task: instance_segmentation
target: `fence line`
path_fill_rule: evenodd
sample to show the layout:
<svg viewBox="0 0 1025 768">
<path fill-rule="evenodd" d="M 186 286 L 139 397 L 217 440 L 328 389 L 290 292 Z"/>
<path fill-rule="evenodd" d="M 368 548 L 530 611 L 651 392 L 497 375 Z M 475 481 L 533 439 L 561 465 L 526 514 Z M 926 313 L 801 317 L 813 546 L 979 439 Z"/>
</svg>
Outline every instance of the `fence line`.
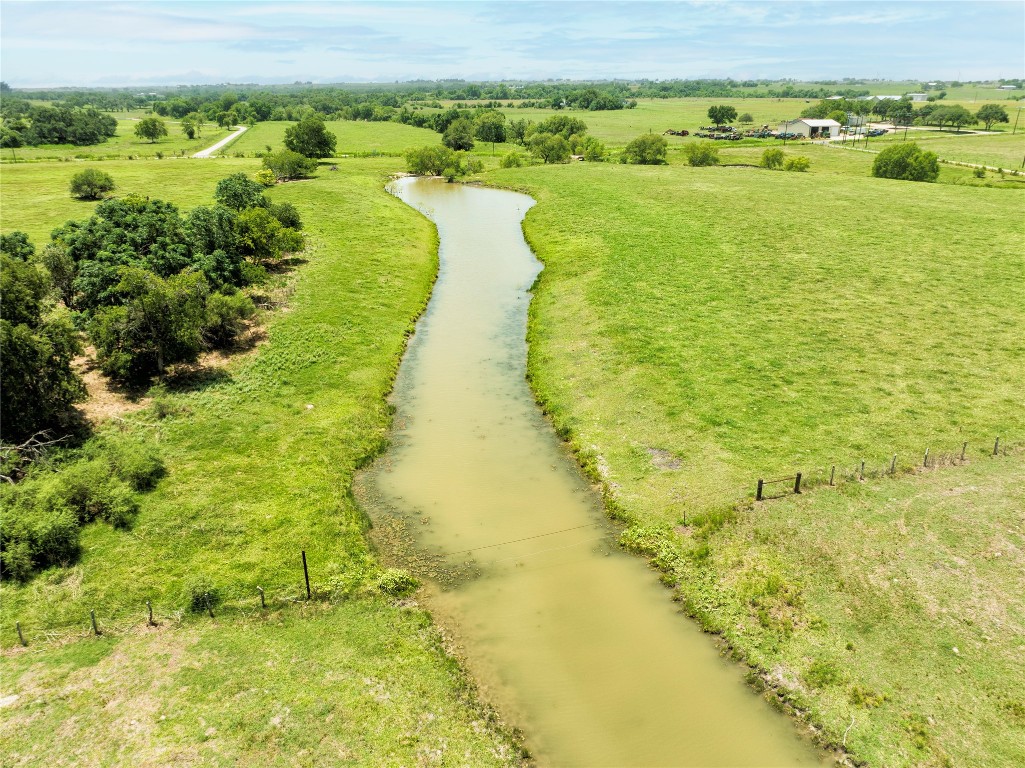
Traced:
<svg viewBox="0 0 1025 768">
<path fill-rule="evenodd" d="M 894 453 L 889 463 L 878 470 L 870 470 L 866 476 L 866 462 L 863 458 L 855 468 L 847 473 L 841 466 L 839 478 L 837 474 L 838 465 L 832 464 L 829 470 L 814 470 L 806 473 L 798 472 L 794 475 L 773 479 L 757 478 L 755 494 L 755 502 L 761 502 L 801 493 L 802 479 L 807 487 L 808 478 L 820 472 L 823 478 L 828 474 L 828 480 L 824 483 L 832 488 L 837 485 L 837 481 L 865 482 L 867 478 L 880 478 L 888 476 L 895 476 L 898 472 L 898 454 Z M 944 466 L 965 464 L 968 460 L 966 456 L 968 441 L 963 441 L 959 449 L 949 453 L 934 454 L 928 446 L 923 452 L 921 464 L 907 465 L 903 471 L 913 471 L 917 468 L 929 469 Z M 769 496 L 765 494 L 766 486 L 795 480 L 793 490 Z M 992 451 L 987 448 L 984 454 L 990 456 L 1007 455 L 1008 451 L 1006 444 L 1001 445 L 1001 438 L 996 436 Z"/>
</svg>

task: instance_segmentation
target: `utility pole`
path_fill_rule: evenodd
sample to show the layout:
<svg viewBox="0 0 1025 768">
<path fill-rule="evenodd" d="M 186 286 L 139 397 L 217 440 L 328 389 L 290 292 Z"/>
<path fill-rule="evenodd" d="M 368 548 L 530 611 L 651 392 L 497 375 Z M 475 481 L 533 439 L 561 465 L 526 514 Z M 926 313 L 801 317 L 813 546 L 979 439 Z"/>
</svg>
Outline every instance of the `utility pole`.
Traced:
<svg viewBox="0 0 1025 768">
<path fill-rule="evenodd" d="M 1022 107 L 1019 107 L 1016 114 L 1016 117 L 1012 134 L 1013 136 L 1016 132 L 1016 130 L 1019 120 L 1022 109 Z"/>
</svg>

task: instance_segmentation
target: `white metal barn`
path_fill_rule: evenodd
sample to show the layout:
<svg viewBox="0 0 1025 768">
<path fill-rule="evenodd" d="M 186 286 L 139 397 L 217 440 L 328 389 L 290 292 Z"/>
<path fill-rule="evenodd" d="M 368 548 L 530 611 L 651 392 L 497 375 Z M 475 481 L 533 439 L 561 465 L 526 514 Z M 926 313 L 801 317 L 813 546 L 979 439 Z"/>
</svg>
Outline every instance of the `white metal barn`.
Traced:
<svg viewBox="0 0 1025 768">
<path fill-rule="evenodd" d="M 839 135 L 840 123 L 831 119 L 820 119 L 802 118 L 779 125 L 779 131 L 800 134 L 810 138 L 834 138 Z"/>
</svg>

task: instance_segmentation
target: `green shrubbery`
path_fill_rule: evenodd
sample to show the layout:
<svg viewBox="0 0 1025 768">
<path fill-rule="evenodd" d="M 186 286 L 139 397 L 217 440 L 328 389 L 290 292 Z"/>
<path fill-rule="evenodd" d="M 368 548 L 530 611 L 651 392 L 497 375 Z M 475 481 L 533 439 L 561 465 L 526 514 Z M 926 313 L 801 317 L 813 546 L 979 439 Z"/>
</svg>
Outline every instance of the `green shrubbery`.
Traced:
<svg viewBox="0 0 1025 768">
<path fill-rule="evenodd" d="M 78 539 L 81 526 L 99 519 L 117 527 L 128 527 L 138 512 L 137 492 L 151 490 L 164 472 L 163 464 L 152 446 L 127 439 L 96 438 L 55 466 L 38 465 L 32 469 L 19 484 L 0 487 L 0 504 L 3 508 L 3 524 L 0 528 L 0 562 L 5 577 L 25 581 L 37 570 L 74 561 L 79 551 Z"/>
<path fill-rule="evenodd" d="M 101 199 L 108 193 L 113 191 L 116 185 L 113 179 L 109 174 L 94 168 L 87 168 L 74 175 L 70 183 L 70 191 L 72 196 L 80 199 L 91 200 Z"/>
<path fill-rule="evenodd" d="M 801 172 L 805 172 L 809 170 L 810 166 L 810 162 L 809 158 L 802 156 L 788 158 L 783 165 L 785 171 Z"/>
<path fill-rule="evenodd" d="M 720 161 L 718 152 L 718 148 L 713 142 L 697 142 L 684 144 L 683 150 L 689 164 L 695 167 L 717 165 Z"/>
<path fill-rule="evenodd" d="M 772 170 L 777 169 L 782 167 L 785 159 L 785 155 L 782 149 L 776 148 L 768 148 L 763 151 L 760 163 L 762 167 Z"/>
<path fill-rule="evenodd" d="M 622 157 L 623 162 L 634 164 L 659 165 L 666 163 L 668 144 L 664 136 L 653 134 L 644 134 L 629 142 L 624 150 Z"/>
<path fill-rule="evenodd" d="M 934 182 L 939 176 L 939 162 L 935 153 L 922 150 L 917 144 L 910 142 L 888 146 L 879 153 L 874 160 L 871 174 L 876 177 L 904 180 Z"/>
</svg>

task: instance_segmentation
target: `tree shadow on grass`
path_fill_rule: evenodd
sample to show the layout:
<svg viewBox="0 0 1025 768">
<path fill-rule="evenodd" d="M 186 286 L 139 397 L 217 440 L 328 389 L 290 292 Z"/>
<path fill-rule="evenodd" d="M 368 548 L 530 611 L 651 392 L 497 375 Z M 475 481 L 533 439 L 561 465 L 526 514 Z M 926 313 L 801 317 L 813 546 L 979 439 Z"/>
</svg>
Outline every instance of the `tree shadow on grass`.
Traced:
<svg viewBox="0 0 1025 768">
<path fill-rule="evenodd" d="M 292 256 L 272 262 L 265 262 L 264 267 L 269 274 L 278 275 L 285 275 L 290 273 L 299 267 L 308 263 L 308 260 L 298 256 Z"/>
<path fill-rule="evenodd" d="M 231 381 L 232 377 L 228 370 L 218 367 L 197 364 L 178 364 L 171 372 L 167 374 L 161 382 L 168 392 L 179 393 L 192 393 L 202 391 L 212 386 Z"/>
</svg>

